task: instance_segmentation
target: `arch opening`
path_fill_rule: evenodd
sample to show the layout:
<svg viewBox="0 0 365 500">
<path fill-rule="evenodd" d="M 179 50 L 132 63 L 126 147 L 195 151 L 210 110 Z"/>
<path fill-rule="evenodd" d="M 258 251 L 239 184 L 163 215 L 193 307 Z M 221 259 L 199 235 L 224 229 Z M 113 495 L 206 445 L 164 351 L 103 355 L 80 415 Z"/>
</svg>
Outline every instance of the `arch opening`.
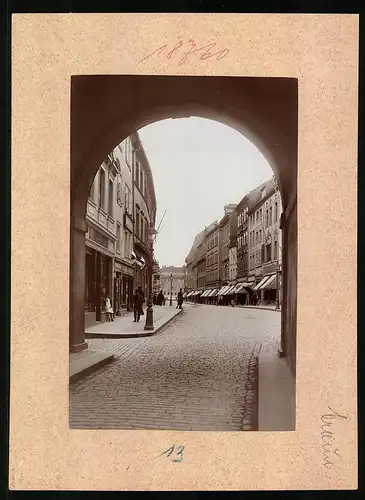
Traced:
<svg viewBox="0 0 365 500">
<path fill-rule="evenodd" d="M 71 227 L 77 226 L 77 221 L 84 221 L 88 196 L 96 172 L 106 156 L 123 140 L 132 134 L 154 123 L 173 118 L 198 117 L 221 123 L 237 131 L 253 144 L 267 160 L 277 180 L 283 203 L 283 273 L 286 277 L 283 286 L 284 301 L 282 315 L 282 349 L 289 358 L 290 366 L 295 374 L 296 296 L 296 243 L 297 145 L 297 80 L 288 78 L 179 77 L 129 76 L 78 76 L 72 78 L 71 93 L 71 217 L 74 222 Z M 70 330 L 84 330 L 80 314 L 76 313 L 79 317 L 78 321 L 70 323 Z M 76 261 L 71 258 L 71 269 L 75 269 Z M 80 249 L 81 239 L 76 246 Z"/>
</svg>

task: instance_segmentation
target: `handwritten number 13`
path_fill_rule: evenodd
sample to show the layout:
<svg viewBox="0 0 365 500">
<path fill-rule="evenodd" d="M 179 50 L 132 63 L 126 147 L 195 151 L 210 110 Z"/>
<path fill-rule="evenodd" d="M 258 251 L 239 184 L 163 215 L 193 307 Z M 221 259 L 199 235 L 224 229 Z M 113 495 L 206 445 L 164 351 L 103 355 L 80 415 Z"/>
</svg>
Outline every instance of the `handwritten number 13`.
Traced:
<svg viewBox="0 0 365 500">
<path fill-rule="evenodd" d="M 178 446 L 176 451 L 176 455 L 179 457 L 171 461 L 178 463 L 182 462 L 183 458 L 183 454 L 184 446 Z M 166 455 L 169 458 L 175 449 L 175 445 L 173 445 L 158 456 Z"/>
</svg>

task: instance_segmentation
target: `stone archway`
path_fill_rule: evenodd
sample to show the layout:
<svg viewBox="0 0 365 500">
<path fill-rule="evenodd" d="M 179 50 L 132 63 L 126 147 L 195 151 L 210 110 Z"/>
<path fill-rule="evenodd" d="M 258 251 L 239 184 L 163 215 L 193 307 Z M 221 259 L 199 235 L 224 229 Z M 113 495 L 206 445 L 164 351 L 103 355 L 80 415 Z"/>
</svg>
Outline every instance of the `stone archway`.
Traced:
<svg viewBox="0 0 365 500">
<path fill-rule="evenodd" d="M 96 76 L 73 76 L 71 82 L 71 215 L 70 350 L 78 350 L 86 346 L 84 338 L 84 295 L 85 265 L 83 253 L 86 227 L 85 214 L 88 194 L 95 174 L 106 155 L 121 141 L 135 131 L 149 124 L 166 118 L 198 116 L 219 121 L 237 130 L 255 144 L 269 162 L 276 176 L 282 197 L 283 264 L 282 341 L 282 351 L 295 375 L 296 341 L 297 226 L 297 108 L 297 79 L 287 78 L 141 76 Z"/>
</svg>

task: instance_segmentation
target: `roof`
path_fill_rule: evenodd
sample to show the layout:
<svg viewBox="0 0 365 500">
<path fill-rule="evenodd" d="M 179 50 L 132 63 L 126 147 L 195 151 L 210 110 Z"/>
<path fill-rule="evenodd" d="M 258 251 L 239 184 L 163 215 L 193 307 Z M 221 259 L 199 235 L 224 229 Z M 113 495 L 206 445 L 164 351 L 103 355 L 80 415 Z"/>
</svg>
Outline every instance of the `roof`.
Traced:
<svg viewBox="0 0 365 500">
<path fill-rule="evenodd" d="M 195 255 L 197 249 L 200 244 L 203 243 L 203 242 L 205 238 L 205 228 L 204 230 L 197 234 L 194 239 L 193 244 L 189 252 L 187 258 L 186 256 L 185 262 L 187 263 L 192 261 Z"/>
</svg>

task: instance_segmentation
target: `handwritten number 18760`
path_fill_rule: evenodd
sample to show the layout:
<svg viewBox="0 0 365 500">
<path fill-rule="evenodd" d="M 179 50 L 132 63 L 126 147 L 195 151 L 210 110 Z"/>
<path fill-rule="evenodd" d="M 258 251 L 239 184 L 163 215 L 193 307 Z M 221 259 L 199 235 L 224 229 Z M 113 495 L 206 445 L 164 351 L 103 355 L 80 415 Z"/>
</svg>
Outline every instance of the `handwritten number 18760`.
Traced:
<svg viewBox="0 0 365 500">
<path fill-rule="evenodd" d="M 183 458 L 183 454 L 184 446 L 178 446 L 176 450 L 176 456 L 177 458 L 171 460 L 174 462 L 178 463 L 182 462 Z M 166 455 L 166 457 L 170 457 L 174 451 L 175 449 L 175 445 L 173 445 L 158 456 Z"/>
<path fill-rule="evenodd" d="M 228 55 L 230 49 L 226 49 L 215 51 L 216 43 L 211 43 L 206 45 L 202 47 L 197 47 L 196 43 L 192 39 L 187 42 L 188 45 L 185 49 L 183 56 L 179 61 L 178 66 L 180 66 L 185 63 L 189 56 L 199 53 L 200 57 L 200 60 L 205 60 L 213 58 L 216 60 L 222 59 Z M 178 41 L 172 49 L 168 51 L 168 46 L 166 44 L 155 50 L 137 62 L 139 63 L 155 55 L 159 55 L 164 54 L 167 59 L 171 59 L 175 54 L 178 54 L 179 50 L 184 45 L 184 41 Z"/>
</svg>

